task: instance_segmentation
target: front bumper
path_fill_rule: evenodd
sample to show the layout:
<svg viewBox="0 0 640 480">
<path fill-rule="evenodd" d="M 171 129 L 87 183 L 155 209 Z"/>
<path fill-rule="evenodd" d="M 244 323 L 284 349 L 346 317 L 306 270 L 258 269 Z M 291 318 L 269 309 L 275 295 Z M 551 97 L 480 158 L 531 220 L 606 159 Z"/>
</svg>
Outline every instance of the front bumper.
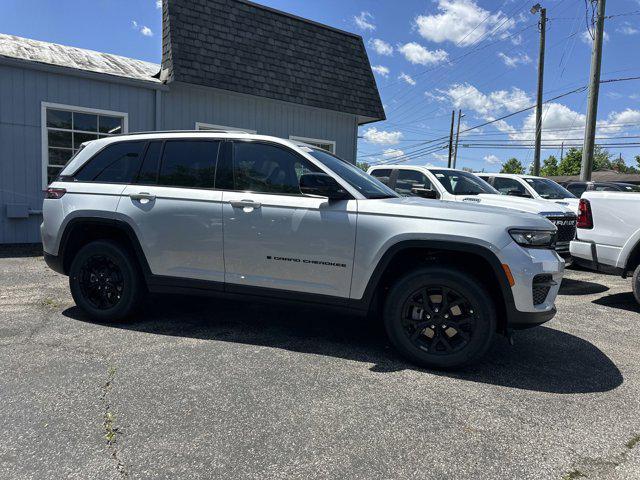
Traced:
<svg viewBox="0 0 640 480">
<path fill-rule="evenodd" d="M 509 266 L 515 282 L 511 289 L 513 297 L 513 305 L 507 305 L 507 322 L 509 328 L 526 328 L 544 323 L 552 319 L 556 313 L 555 300 L 559 291 L 564 272 L 565 261 L 553 250 L 547 249 L 525 249 L 513 242 L 500 251 L 501 261 Z M 543 299 L 535 298 L 534 292 L 540 278 L 545 278 L 549 287 L 546 295 Z"/>
</svg>

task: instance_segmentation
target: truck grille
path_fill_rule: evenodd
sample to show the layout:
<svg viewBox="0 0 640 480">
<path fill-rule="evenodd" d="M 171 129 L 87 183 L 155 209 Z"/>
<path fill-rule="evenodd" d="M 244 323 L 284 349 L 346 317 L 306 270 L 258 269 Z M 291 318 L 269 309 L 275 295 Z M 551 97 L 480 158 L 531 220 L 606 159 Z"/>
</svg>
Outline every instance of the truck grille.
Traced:
<svg viewBox="0 0 640 480">
<path fill-rule="evenodd" d="M 558 231 L 557 238 L 558 246 L 563 245 L 568 245 L 568 243 L 575 238 L 576 230 L 577 216 L 571 213 L 563 215 L 549 215 L 545 217 L 556 225 Z"/>
<path fill-rule="evenodd" d="M 540 305 L 544 303 L 548 295 L 551 288 L 555 283 L 552 278 L 551 274 L 541 274 L 535 276 L 533 280 L 532 290 L 533 302 L 534 305 Z"/>
</svg>

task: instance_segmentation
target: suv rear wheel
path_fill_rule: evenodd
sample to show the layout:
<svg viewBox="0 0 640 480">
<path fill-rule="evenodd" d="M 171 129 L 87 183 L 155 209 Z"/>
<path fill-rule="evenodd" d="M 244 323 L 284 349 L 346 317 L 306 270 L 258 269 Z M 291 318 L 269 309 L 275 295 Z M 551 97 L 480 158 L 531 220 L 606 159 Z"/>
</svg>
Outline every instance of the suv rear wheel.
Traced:
<svg viewBox="0 0 640 480">
<path fill-rule="evenodd" d="M 141 276 L 137 267 L 136 261 L 128 251 L 120 245 L 112 241 L 102 240 L 92 242 L 83 247 L 76 255 L 71 265 L 69 275 L 70 289 L 76 305 L 84 311 L 91 318 L 100 321 L 115 321 L 122 320 L 130 316 L 141 302 L 143 291 Z"/>
<path fill-rule="evenodd" d="M 425 267 L 409 273 L 397 281 L 390 290 L 384 309 L 384 320 L 387 333 L 392 343 L 401 354 L 416 364 L 431 368 L 455 368 L 474 362 L 485 354 L 493 339 L 496 329 L 496 315 L 494 305 L 490 295 L 474 278 L 452 267 Z"/>
</svg>

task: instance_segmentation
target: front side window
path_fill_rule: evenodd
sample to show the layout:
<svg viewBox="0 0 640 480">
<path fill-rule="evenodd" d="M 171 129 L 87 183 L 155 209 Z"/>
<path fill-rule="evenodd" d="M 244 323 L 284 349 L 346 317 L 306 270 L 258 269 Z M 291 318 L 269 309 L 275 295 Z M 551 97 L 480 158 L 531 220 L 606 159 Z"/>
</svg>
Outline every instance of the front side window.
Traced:
<svg viewBox="0 0 640 480">
<path fill-rule="evenodd" d="M 94 113 L 82 111 L 74 111 L 73 107 L 65 108 L 52 107 L 43 105 L 45 122 L 43 136 L 46 154 L 43 160 L 46 167 L 46 183 L 49 183 L 58 176 L 60 172 L 69 161 L 79 150 L 84 142 L 125 132 L 125 114 L 103 114 L 98 112 Z"/>
<path fill-rule="evenodd" d="M 139 171 L 142 156 L 146 143 L 145 141 L 129 141 L 115 143 L 107 146 L 91 158 L 74 176 L 75 181 L 88 182 L 113 183 L 132 183 Z"/>
<path fill-rule="evenodd" d="M 373 171 L 370 174 L 379 180 L 383 183 L 388 186 L 392 172 L 392 170 L 390 169 L 377 169 Z"/>
<path fill-rule="evenodd" d="M 299 179 L 302 174 L 321 172 L 318 168 L 294 153 L 278 146 L 255 142 L 235 142 L 233 150 L 233 173 L 235 190 L 263 193 L 300 194 Z"/>
<path fill-rule="evenodd" d="M 516 180 L 510 178 L 500 177 L 495 177 L 493 184 L 494 188 L 504 195 L 512 195 L 524 197 L 531 197 L 531 196 L 524 186 Z"/>
<path fill-rule="evenodd" d="M 552 180 L 536 178 L 525 178 L 525 180 L 529 186 L 535 190 L 543 199 L 553 199 L 576 198 L 573 194 Z"/>
<path fill-rule="evenodd" d="M 422 173 L 418 171 L 400 169 L 398 172 L 395 189 L 399 194 L 409 196 L 413 195 L 412 189 L 417 188 L 423 188 L 429 190 L 433 190 L 432 185 L 428 178 Z"/>
<path fill-rule="evenodd" d="M 486 182 L 473 174 L 465 172 L 452 170 L 429 170 L 450 194 L 457 195 L 498 194 L 498 192 Z"/>
<path fill-rule="evenodd" d="M 215 168 L 220 142 L 204 140 L 170 140 L 165 142 L 158 179 L 158 184 L 164 186 L 196 188 L 214 188 Z"/>
</svg>

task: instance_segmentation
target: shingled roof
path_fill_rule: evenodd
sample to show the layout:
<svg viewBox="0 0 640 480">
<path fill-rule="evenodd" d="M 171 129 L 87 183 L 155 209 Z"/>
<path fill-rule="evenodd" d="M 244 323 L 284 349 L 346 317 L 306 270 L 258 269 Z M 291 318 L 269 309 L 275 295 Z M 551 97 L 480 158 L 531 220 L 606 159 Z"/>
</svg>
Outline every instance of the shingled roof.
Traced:
<svg viewBox="0 0 640 480">
<path fill-rule="evenodd" d="M 176 81 L 206 86 L 358 115 L 360 124 L 385 119 L 384 111 L 363 42 L 361 37 L 244 0 L 165 0 L 163 7 L 163 32 L 162 79 L 168 82 Z"/>
</svg>

